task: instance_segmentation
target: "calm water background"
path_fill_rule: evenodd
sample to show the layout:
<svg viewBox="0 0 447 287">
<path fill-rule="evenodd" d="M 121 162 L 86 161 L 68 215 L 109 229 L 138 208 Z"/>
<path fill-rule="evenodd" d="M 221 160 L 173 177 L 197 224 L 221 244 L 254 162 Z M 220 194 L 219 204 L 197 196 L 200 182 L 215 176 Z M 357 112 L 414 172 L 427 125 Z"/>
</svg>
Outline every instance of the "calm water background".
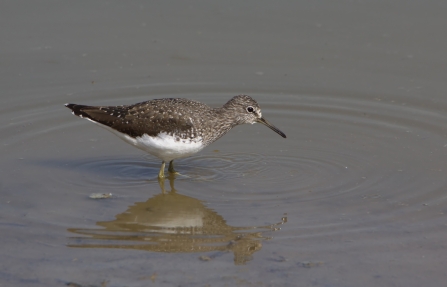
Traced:
<svg viewBox="0 0 447 287">
<path fill-rule="evenodd" d="M 266 286 L 443 286 L 447 280 L 445 265 L 447 258 L 447 138 L 446 1 L 316 1 L 294 2 L 248 1 L 204 2 L 113 2 L 3 1 L 0 10 L 0 116 L 1 124 L 0 166 L 0 286 L 62 286 L 70 282 L 83 286 Z M 183 174 L 163 194 L 156 179 L 160 162 L 125 144 L 112 134 L 74 116 L 62 105 L 67 102 L 96 105 L 128 104 L 163 97 L 187 97 L 218 107 L 236 94 L 249 94 L 260 103 L 265 117 L 288 135 L 285 140 L 262 125 L 241 125 L 196 156 L 178 161 L 177 169 Z M 92 193 L 113 193 L 110 199 L 94 200 L 87 197 Z"/>
</svg>

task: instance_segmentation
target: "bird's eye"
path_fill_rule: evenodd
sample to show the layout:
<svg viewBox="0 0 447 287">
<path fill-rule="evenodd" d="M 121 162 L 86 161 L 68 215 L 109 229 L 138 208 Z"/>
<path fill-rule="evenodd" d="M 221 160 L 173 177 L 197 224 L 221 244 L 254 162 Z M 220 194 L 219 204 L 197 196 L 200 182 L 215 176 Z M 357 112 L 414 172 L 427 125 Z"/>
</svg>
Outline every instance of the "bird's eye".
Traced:
<svg viewBox="0 0 447 287">
<path fill-rule="evenodd" d="M 250 106 L 246 108 L 247 111 L 251 113 L 254 112 L 254 108 L 251 106 Z"/>
</svg>

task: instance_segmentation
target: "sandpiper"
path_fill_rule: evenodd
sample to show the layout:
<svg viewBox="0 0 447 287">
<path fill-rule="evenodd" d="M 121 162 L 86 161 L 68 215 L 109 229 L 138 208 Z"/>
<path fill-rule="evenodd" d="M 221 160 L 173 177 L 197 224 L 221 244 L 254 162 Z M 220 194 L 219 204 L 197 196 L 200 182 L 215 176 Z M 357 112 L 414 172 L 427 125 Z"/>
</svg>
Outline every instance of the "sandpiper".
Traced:
<svg viewBox="0 0 447 287">
<path fill-rule="evenodd" d="M 237 95 L 220 108 L 212 108 L 202 103 L 188 99 L 172 98 L 156 99 L 131 105 L 113 106 L 92 106 L 72 104 L 65 104 L 75 115 L 93 122 L 112 132 L 128 143 L 162 160 L 162 165 L 158 175 L 159 179 L 164 178 L 165 162 L 169 162 L 168 172 L 175 173 L 173 160 L 190 156 L 198 152 L 224 135 L 232 128 L 238 125 L 249 123 L 262 123 L 286 139 L 285 134 L 262 117 L 261 109 L 256 101 L 247 95 Z"/>
</svg>

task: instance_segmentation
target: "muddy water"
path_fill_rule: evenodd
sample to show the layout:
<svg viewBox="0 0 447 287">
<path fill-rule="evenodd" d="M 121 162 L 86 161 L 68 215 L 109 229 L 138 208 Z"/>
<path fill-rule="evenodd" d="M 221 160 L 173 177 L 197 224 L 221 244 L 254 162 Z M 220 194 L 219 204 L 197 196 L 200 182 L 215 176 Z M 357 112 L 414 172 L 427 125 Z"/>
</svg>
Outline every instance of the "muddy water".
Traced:
<svg viewBox="0 0 447 287">
<path fill-rule="evenodd" d="M 298 286 L 441 286 L 447 279 L 445 273 L 447 226 L 446 173 L 447 167 L 447 107 L 445 69 L 444 4 L 433 1 L 394 6 L 386 2 L 373 4 L 328 1 L 317 4 L 231 4 L 167 5 L 94 3 L 89 5 L 44 3 L 31 7 L 12 2 L 0 10 L 2 44 L 0 73 L 1 167 L 0 180 L 1 286 L 143 286 Z M 285 140 L 261 124 L 239 126 L 196 156 L 176 161 L 180 175 L 159 184 L 156 177 L 161 162 L 133 148 L 106 131 L 73 115 L 62 105 L 67 102 L 108 105 L 127 104 L 163 97 L 187 97 L 218 107 L 236 94 L 247 93 L 258 101 L 265 117 L 289 136 Z M 92 193 L 113 194 L 108 199 L 90 199 Z"/>
</svg>

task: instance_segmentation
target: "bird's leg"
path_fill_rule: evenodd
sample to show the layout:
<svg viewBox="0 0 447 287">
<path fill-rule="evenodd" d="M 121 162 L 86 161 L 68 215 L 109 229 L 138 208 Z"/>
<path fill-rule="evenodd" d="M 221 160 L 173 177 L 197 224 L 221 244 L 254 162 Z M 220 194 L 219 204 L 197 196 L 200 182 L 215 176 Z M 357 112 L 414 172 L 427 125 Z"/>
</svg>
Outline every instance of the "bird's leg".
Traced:
<svg viewBox="0 0 447 287">
<path fill-rule="evenodd" d="M 165 187 L 164 183 L 165 179 L 163 178 L 158 177 L 158 182 L 160 187 L 163 194 L 165 194 Z"/>
<path fill-rule="evenodd" d="M 175 193 L 176 191 L 174 187 L 175 176 L 176 175 L 171 173 L 164 178 L 158 178 L 158 182 L 162 192 L 162 194 L 166 194 L 167 192 L 165 189 L 165 181 L 166 179 L 170 181 L 169 182 L 171 189 L 169 192 Z"/>
<path fill-rule="evenodd" d="M 165 161 L 162 161 L 162 165 L 160 170 L 158 176 L 159 179 L 163 179 L 165 177 L 164 174 L 165 165 Z"/>
<path fill-rule="evenodd" d="M 169 170 L 169 172 L 174 174 L 178 174 L 179 173 L 174 170 L 173 160 L 171 160 L 169 164 L 168 172 Z"/>
</svg>

